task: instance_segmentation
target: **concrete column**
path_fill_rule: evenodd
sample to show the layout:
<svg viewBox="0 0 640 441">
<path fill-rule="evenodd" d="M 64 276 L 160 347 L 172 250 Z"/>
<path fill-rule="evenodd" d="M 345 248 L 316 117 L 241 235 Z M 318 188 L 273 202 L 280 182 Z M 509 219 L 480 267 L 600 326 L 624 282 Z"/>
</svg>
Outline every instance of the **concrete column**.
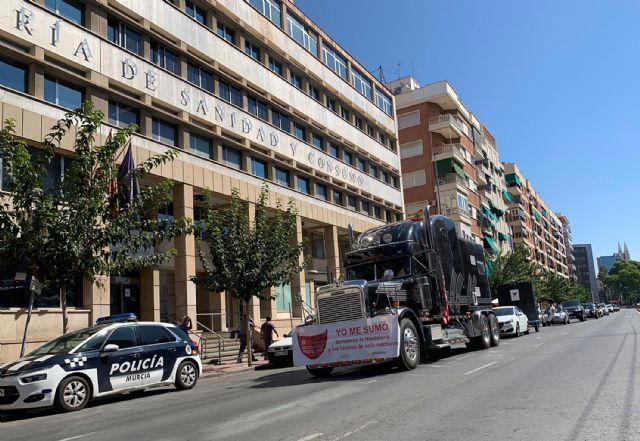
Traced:
<svg viewBox="0 0 640 441">
<path fill-rule="evenodd" d="M 160 321 L 160 274 L 159 270 L 151 267 L 148 267 L 141 270 L 140 281 L 141 319 L 147 321 Z"/>
<path fill-rule="evenodd" d="M 304 299 L 305 283 L 305 272 L 302 271 L 294 276 L 291 283 L 291 296 L 292 294 L 291 304 L 293 317 L 298 318 L 302 318 L 302 312 L 301 303 L 296 300 L 296 295 L 301 292 Z M 303 241 L 302 220 L 302 216 L 296 216 L 296 224 L 295 233 L 292 239 L 292 242 L 299 243 Z M 302 264 L 304 260 L 302 253 L 299 257 L 299 263 Z"/>
<path fill-rule="evenodd" d="M 107 34 L 107 15 L 106 11 L 95 4 L 89 3 L 85 3 L 85 27 L 91 31 L 99 35 L 106 36 Z"/>
<path fill-rule="evenodd" d="M 336 280 L 340 275 L 340 254 L 339 239 L 336 225 L 334 225 L 324 227 L 324 236 L 325 254 L 327 265 Z"/>
<path fill-rule="evenodd" d="M 189 235 L 175 238 L 175 246 L 177 253 L 175 260 L 175 304 L 176 316 L 178 320 L 184 315 L 190 316 L 195 326 L 196 308 L 196 285 L 189 279 L 196 274 L 196 262 L 195 239 L 193 235 Z M 178 184 L 173 187 L 174 199 L 174 216 L 181 217 L 193 218 L 193 186 L 186 184 Z"/>
<path fill-rule="evenodd" d="M 95 324 L 97 318 L 111 315 L 110 292 L 110 277 L 100 277 L 99 281 L 102 286 L 99 286 L 98 283 L 92 283 L 86 279 L 83 280 L 83 303 L 85 308 L 91 310 L 90 324 Z"/>
<path fill-rule="evenodd" d="M 227 310 L 226 293 L 224 292 L 217 293 L 213 292 L 208 293 L 211 297 L 211 312 L 217 314 L 221 315 L 214 315 L 213 321 L 214 331 L 227 331 L 227 316 L 225 316 L 229 313 Z"/>
<path fill-rule="evenodd" d="M 37 64 L 31 64 L 30 68 L 28 84 L 28 93 L 33 95 L 36 99 L 44 99 L 44 71 L 43 67 Z"/>
</svg>

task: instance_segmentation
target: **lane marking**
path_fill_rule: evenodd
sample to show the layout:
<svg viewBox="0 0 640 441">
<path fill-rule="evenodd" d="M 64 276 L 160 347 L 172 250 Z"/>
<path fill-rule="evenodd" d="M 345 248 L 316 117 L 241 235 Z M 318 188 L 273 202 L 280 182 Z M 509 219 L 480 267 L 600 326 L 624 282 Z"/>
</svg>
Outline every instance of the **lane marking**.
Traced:
<svg viewBox="0 0 640 441">
<path fill-rule="evenodd" d="M 478 368 L 472 370 L 464 374 L 465 376 L 476 372 L 480 370 L 488 367 L 493 365 L 497 363 L 498 362 L 494 361 Z"/>
<path fill-rule="evenodd" d="M 58 441 L 69 441 L 77 439 L 91 435 L 97 432 L 92 432 L 67 438 L 65 438 Z"/>
<path fill-rule="evenodd" d="M 562 336 L 570 335 L 569 334 L 569 332 L 565 332 L 567 333 L 563 333 Z"/>
<path fill-rule="evenodd" d="M 538 347 L 545 344 L 546 343 L 542 342 L 541 343 L 534 345 L 534 347 Z"/>
<path fill-rule="evenodd" d="M 323 435 L 323 433 L 315 433 L 299 439 L 298 441 L 309 441 Z"/>
<path fill-rule="evenodd" d="M 376 423 L 376 421 L 370 420 L 362 425 L 350 431 L 344 433 L 336 438 L 335 438 L 331 441 L 337 441 L 341 439 L 344 439 L 358 432 L 363 430 L 368 427 Z"/>
</svg>

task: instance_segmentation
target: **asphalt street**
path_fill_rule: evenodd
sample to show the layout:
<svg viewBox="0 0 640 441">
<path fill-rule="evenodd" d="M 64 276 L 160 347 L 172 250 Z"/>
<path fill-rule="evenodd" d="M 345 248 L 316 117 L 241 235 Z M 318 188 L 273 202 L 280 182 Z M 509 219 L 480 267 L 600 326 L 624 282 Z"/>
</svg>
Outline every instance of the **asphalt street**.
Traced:
<svg viewBox="0 0 640 441">
<path fill-rule="evenodd" d="M 389 440 L 640 440 L 640 381 L 638 377 L 638 332 L 640 328 L 640 314 L 634 310 L 623 310 L 602 319 L 544 328 L 539 332 L 517 338 L 503 339 L 499 347 L 484 351 L 454 350 L 450 356 L 427 362 L 410 372 L 399 372 L 383 368 L 343 371 L 328 379 L 314 379 L 302 368 L 244 372 L 228 376 L 203 379 L 193 391 L 177 392 L 169 388 L 95 402 L 82 411 L 71 414 L 42 411 L 0 417 L 0 440 L 81 440 L 290 440 L 294 441 Z"/>
</svg>

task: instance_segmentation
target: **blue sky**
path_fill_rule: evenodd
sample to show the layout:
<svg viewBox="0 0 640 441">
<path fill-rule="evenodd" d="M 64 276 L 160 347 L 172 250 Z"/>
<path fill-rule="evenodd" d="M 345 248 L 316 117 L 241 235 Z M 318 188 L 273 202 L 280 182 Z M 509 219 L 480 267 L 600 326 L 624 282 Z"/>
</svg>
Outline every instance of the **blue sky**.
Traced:
<svg viewBox="0 0 640 441">
<path fill-rule="evenodd" d="M 553 210 L 567 214 L 572 224 L 574 243 L 592 243 L 595 256 L 610 254 L 616 250 L 618 241 L 627 241 L 632 257 L 640 261 L 640 238 L 637 232 L 640 216 L 640 182 L 637 174 L 640 164 L 640 3 L 636 0 L 540 0 L 533 2 L 506 0 L 479 1 L 475 0 L 399 0 L 392 2 L 357 0 L 295 0 L 297 5 L 371 72 L 381 64 L 387 81 L 412 73 L 421 84 L 449 80 L 466 105 L 486 125 L 496 138 L 501 160 L 516 163 Z"/>
</svg>

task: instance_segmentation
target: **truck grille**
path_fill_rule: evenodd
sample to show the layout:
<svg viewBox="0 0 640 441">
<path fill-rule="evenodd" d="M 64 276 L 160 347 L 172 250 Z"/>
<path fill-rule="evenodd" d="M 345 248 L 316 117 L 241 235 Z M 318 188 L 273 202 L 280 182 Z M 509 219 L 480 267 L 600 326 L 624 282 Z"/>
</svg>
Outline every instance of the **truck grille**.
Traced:
<svg viewBox="0 0 640 441">
<path fill-rule="evenodd" d="M 335 291 L 319 294 L 317 300 L 319 323 L 324 324 L 353 320 L 358 320 L 366 318 L 365 310 L 359 289 L 340 289 Z"/>
</svg>

